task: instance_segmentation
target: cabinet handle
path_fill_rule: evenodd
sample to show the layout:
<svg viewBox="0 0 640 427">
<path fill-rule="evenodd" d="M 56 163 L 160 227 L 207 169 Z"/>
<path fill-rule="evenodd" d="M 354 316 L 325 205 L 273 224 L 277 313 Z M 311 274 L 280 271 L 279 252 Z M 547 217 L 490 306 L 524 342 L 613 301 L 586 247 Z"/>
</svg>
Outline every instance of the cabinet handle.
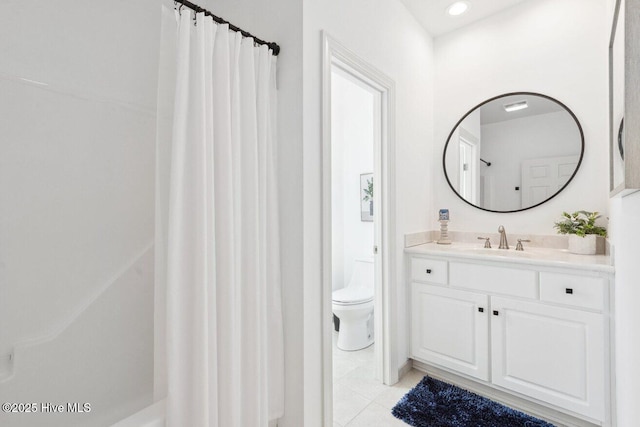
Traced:
<svg viewBox="0 0 640 427">
<path fill-rule="evenodd" d="M 479 312 L 483 313 L 484 312 L 484 308 L 480 307 L 478 309 Z"/>
<path fill-rule="evenodd" d="M 429 274 L 431 274 L 432 270 L 430 269 L 426 269 L 426 273 Z"/>
<path fill-rule="evenodd" d="M 566 294 L 573 294 L 573 289 L 571 288 L 566 288 Z"/>
<path fill-rule="evenodd" d="M 493 310 L 493 314 L 494 316 L 498 316 L 499 314 L 500 313 L 496 310 Z"/>
</svg>

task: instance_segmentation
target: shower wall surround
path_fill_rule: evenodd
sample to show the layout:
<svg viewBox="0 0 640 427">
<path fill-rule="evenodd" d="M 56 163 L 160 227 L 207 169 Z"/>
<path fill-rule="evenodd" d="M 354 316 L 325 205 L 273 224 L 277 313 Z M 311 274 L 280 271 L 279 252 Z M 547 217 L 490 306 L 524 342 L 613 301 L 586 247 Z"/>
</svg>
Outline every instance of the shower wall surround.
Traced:
<svg viewBox="0 0 640 427">
<path fill-rule="evenodd" d="M 1 14 L 0 61 L 0 235 L 0 398 L 1 402 L 88 402 L 93 411 L 81 414 L 29 414 L 0 414 L 0 424 L 10 426 L 63 425 L 106 426 L 151 402 L 153 382 L 153 252 L 156 83 L 159 24 L 159 8 L 154 0 L 131 2 L 79 2 L 64 0 L 52 3 L 33 1 L 15 2 Z"/>
</svg>

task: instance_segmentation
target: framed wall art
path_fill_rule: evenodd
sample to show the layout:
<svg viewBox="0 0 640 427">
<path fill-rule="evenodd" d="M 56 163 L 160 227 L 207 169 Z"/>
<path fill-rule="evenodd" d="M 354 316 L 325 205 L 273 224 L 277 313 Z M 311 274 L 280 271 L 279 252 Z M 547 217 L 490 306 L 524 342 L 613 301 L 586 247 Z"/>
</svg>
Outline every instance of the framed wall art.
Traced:
<svg viewBox="0 0 640 427">
<path fill-rule="evenodd" d="M 360 201 L 361 221 L 369 222 L 373 221 L 374 206 L 373 193 L 373 173 L 366 173 L 360 175 Z"/>
</svg>

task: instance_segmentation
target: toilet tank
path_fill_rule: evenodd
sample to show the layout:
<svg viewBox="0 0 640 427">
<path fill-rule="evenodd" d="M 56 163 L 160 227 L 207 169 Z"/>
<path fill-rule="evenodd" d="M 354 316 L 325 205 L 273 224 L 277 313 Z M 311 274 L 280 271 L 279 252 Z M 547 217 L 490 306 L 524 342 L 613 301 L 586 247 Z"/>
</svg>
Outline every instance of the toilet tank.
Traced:
<svg viewBox="0 0 640 427">
<path fill-rule="evenodd" d="M 351 279 L 347 287 L 350 288 L 363 288 L 374 289 L 374 263 L 372 258 L 368 259 L 359 259 L 355 260 L 353 272 Z"/>
</svg>

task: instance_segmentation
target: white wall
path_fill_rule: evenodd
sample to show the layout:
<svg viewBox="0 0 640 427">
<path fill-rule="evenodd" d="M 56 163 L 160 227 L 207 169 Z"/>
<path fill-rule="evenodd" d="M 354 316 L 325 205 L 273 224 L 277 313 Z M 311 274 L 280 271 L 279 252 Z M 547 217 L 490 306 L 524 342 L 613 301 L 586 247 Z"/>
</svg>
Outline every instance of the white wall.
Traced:
<svg viewBox="0 0 640 427">
<path fill-rule="evenodd" d="M 334 290 L 347 286 L 351 277 L 355 260 L 371 256 L 374 242 L 374 222 L 361 222 L 360 187 L 360 174 L 373 172 L 374 164 L 373 156 L 374 126 L 374 95 L 338 72 L 333 72 L 332 81 L 332 237 L 332 285 Z"/>
<path fill-rule="evenodd" d="M 395 241 L 391 242 L 396 248 L 398 273 L 390 285 L 397 289 L 398 297 L 396 311 L 401 317 L 397 330 L 392 332 L 398 339 L 398 358 L 400 363 L 406 362 L 408 345 L 406 326 L 406 287 L 404 278 L 403 237 L 405 233 L 427 229 L 431 218 L 438 215 L 431 205 L 429 192 L 433 153 L 432 146 L 432 95 L 433 69 L 432 46 L 430 37 L 398 0 L 304 0 L 304 33 L 304 152 L 303 167 L 304 189 L 304 265 L 305 409 L 305 427 L 319 426 L 322 420 L 320 405 L 322 389 L 321 346 L 322 270 L 321 188 L 322 170 L 321 94 L 322 29 L 396 82 L 396 209 L 397 231 Z"/>
<path fill-rule="evenodd" d="M 616 366 L 617 422 L 619 426 L 635 425 L 640 416 L 640 409 L 637 404 L 640 396 L 640 367 L 638 363 L 640 356 L 640 313 L 637 308 L 637 304 L 640 299 L 640 266 L 638 262 L 638 242 L 640 238 L 640 191 L 622 198 L 618 196 L 611 200 L 611 240 L 614 246 L 616 274 L 615 285 L 615 309 L 616 341 L 615 358 Z"/>
<path fill-rule="evenodd" d="M 0 367 L 14 376 L 0 384 L 3 401 L 50 399 L 82 395 L 92 398 L 96 411 L 83 419 L 83 425 L 102 425 L 110 417 L 124 415 L 151 401 L 153 352 L 152 331 L 153 294 L 152 251 L 154 214 L 153 195 L 156 83 L 159 19 L 159 8 L 154 0 L 97 2 L 60 1 L 53 3 L 30 0 L 5 3 L 0 19 L 0 193 L 0 356 L 17 348 L 12 366 Z M 44 425 L 34 419 L 7 419 L 8 414 L 0 414 L 1 425 Z M 23 341 L 36 339 L 44 342 L 22 352 Z M 75 377 L 96 380 L 74 382 Z"/>
<path fill-rule="evenodd" d="M 553 223 L 563 211 L 586 209 L 607 214 L 608 174 L 608 123 L 607 119 L 608 89 L 607 47 L 610 24 L 606 18 L 606 4 L 598 0 L 540 0 L 525 2 L 462 29 L 435 39 L 436 82 L 435 115 L 435 149 L 432 161 L 434 166 L 433 184 L 435 189 L 434 208 L 450 208 L 451 215 L 450 230 L 492 232 L 502 223 L 508 232 L 531 234 L 554 234 Z M 493 96 L 516 91 L 530 91 L 549 95 L 566 104 L 577 116 L 584 130 L 586 148 L 583 163 L 572 183 L 558 196 L 542 206 L 521 213 L 499 214 L 482 211 L 467 205 L 454 194 L 447 184 L 441 166 L 442 151 L 448 135 L 455 123 L 472 107 Z M 437 228 L 434 215 L 430 228 Z"/>
<path fill-rule="evenodd" d="M 480 109 L 472 111 L 461 123 L 459 126 L 463 128 L 480 142 L 481 142 L 482 138 L 481 118 L 481 114 Z"/>
<path fill-rule="evenodd" d="M 482 125 L 482 136 L 483 140 L 482 157 L 491 163 L 491 167 L 481 164 L 482 175 L 489 178 L 488 182 L 493 182 L 494 205 L 485 207 L 497 210 L 511 210 L 520 209 L 522 205 L 522 191 L 514 188 L 522 186 L 522 160 L 566 156 L 574 156 L 579 157 L 581 148 L 579 131 L 573 119 L 567 112 L 561 111 Z"/>
</svg>

